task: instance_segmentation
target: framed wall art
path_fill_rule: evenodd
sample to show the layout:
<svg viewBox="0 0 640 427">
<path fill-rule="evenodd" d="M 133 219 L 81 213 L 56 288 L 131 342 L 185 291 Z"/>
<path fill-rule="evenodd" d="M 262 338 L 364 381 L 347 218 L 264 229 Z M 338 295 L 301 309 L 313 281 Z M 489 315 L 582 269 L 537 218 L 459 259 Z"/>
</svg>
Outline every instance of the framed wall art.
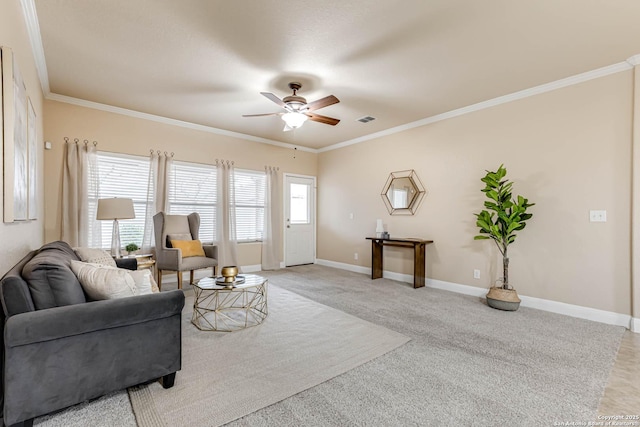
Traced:
<svg viewBox="0 0 640 427">
<path fill-rule="evenodd" d="M 1 84 L 3 107 L 3 115 L 2 119 L 3 129 L 4 177 L 4 190 L 3 194 L 4 208 L 3 222 L 23 221 L 29 219 L 29 169 L 30 163 L 28 153 L 29 149 L 28 132 L 28 102 L 26 88 L 13 54 L 12 49 L 5 47 L 0 47 L 0 54 L 2 74 Z M 32 106 L 33 114 L 33 124 L 36 129 L 35 112 Z M 37 155 L 35 146 L 33 155 Z M 34 165 L 34 177 L 36 165 Z"/>
<path fill-rule="evenodd" d="M 37 193 L 37 130 L 36 113 L 30 98 L 27 98 L 27 134 L 28 176 L 28 219 L 32 220 L 37 218 L 38 209 L 37 200 L 38 200 Z"/>
</svg>

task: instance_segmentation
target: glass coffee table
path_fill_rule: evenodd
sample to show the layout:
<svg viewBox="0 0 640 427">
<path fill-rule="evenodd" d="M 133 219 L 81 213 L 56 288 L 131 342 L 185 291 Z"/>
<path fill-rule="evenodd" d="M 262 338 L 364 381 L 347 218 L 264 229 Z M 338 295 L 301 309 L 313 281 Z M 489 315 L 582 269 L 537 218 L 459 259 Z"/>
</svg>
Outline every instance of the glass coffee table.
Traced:
<svg viewBox="0 0 640 427">
<path fill-rule="evenodd" d="M 262 324 L 268 313 L 267 298 L 267 288 L 268 280 L 261 276 L 250 274 L 237 275 L 236 282 L 230 284 L 220 283 L 221 278 L 209 277 L 201 279 L 193 285 L 195 294 L 193 313 L 191 322 L 200 330 L 230 332 Z"/>
</svg>

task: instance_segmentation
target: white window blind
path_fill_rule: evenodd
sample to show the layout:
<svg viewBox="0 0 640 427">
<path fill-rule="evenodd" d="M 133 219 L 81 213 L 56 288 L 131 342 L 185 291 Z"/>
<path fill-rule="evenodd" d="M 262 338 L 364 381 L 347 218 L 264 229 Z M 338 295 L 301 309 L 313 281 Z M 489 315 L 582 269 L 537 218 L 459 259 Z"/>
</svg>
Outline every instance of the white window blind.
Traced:
<svg viewBox="0 0 640 427">
<path fill-rule="evenodd" d="M 99 183 L 97 188 L 89 188 L 89 198 L 90 212 L 95 212 L 96 204 L 98 199 L 116 197 L 133 199 L 136 219 L 119 220 L 121 243 L 123 247 L 130 243 L 135 243 L 141 247 L 143 237 L 149 169 L 149 159 L 144 157 L 110 153 L 97 151 L 97 158 Z M 96 222 L 94 227 L 89 227 L 89 242 L 101 242 L 101 248 L 110 249 L 113 221 L 96 221 L 94 217 L 89 219 Z M 97 232 L 101 236 L 93 236 Z"/>
<path fill-rule="evenodd" d="M 235 169 L 235 186 L 236 208 L 236 232 L 238 241 L 261 241 L 263 237 L 266 175 L 262 172 Z"/>
<path fill-rule="evenodd" d="M 98 198 L 124 197 L 133 199 L 136 219 L 120 221 L 121 244 L 135 243 L 140 246 L 143 238 L 149 168 L 149 159 L 145 157 L 103 152 L 97 152 L 98 162 L 99 187 L 89 189 L 89 203 L 94 212 Z M 199 237 L 201 241 L 209 243 L 215 240 L 217 181 L 216 166 L 208 165 L 174 161 L 169 191 L 169 213 L 186 215 L 197 211 L 201 218 Z M 237 241 L 242 242 L 261 241 L 263 237 L 266 175 L 262 172 L 235 169 L 236 223 Z M 103 248 L 108 249 L 111 243 L 112 221 L 95 221 L 95 227 L 89 227 L 89 242 L 100 242 Z M 100 236 L 92 236 L 96 232 Z"/>
<path fill-rule="evenodd" d="M 216 184 L 217 178 L 215 166 L 174 161 L 173 166 L 173 174 L 170 180 L 169 197 L 169 214 L 187 215 L 197 211 L 200 215 L 199 240 L 209 243 L 214 241 L 216 218 Z"/>
</svg>

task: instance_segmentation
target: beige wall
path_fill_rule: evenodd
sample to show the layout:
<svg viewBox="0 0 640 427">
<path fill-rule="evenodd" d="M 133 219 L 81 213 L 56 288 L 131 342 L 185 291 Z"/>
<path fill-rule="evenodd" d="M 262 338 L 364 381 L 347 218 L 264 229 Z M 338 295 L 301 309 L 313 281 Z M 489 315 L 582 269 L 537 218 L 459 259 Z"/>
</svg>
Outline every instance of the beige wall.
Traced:
<svg viewBox="0 0 640 427">
<path fill-rule="evenodd" d="M 427 276 L 432 279 L 486 288 L 500 275 L 497 253 L 491 241 L 473 241 L 476 231 L 474 214 L 482 209 L 483 198 L 481 178 L 487 169 L 495 170 L 501 163 L 505 164 L 517 195 L 521 194 L 537 204 L 532 208 L 533 218 L 510 248 L 510 280 L 520 294 L 630 315 L 630 231 L 632 72 L 628 71 L 476 112 L 367 142 L 319 154 L 318 191 L 319 221 L 318 258 L 370 267 L 370 244 L 364 237 L 374 235 L 376 218 L 381 218 L 392 236 L 428 238 L 436 242 L 427 247 Z M 389 173 L 414 168 L 429 192 L 415 216 L 389 216 L 379 195 Z M 412 252 L 385 247 L 385 270 L 412 275 Z M 589 210 L 607 210 L 607 223 L 589 223 Z M 473 269 L 481 269 L 481 279 L 473 279 Z M 354 261 L 354 252 L 359 252 L 359 261 Z"/>
<path fill-rule="evenodd" d="M 190 129 L 49 100 L 45 104 L 45 139 L 53 143 L 53 149 L 45 152 L 45 204 L 46 208 L 45 241 L 60 239 L 61 191 L 64 138 L 98 141 L 98 150 L 145 156 L 149 155 L 150 149 L 173 152 L 175 160 L 214 164 L 216 159 L 234 160 L 236 168 L 256 170 L 263 170 L 266 165 L 280 167 L 280 180 L 284 172 L 312 175 L 317 175 L 317 154 L 297 150 L 294 157 L 294 150 Z M 240 265 L 253 265 L 261 263 L 261 255 L 260 244 L 240 244 L 238 251 Z"/>
<path fill-rule="evenodd" d="M 19 1 L 7 0 L 0 7 L 0 45 L 13 48 L 37 114 L 39 134 L 53 143 L 53 150 L 39 153 L 39 198 L 41 205 L 39 220 L 12 224 L 0 224 L 0 270 L 5 271 L 29 250 L 60 237 L 60 195 L 63 137 L 98 140 L 100 150 L 147 155 L 150 148 L 175 152 L 175 159 L 211 163 L 216 158 L 234 159 L 238 168 L 262 170 L 265 164 L 279 166 L 280 171 L 318 176 L 318 258 L 370 267 L 370 246 L 364 238 L 375 231 L 375 218 L 382 218 L 392 235 L 431 238 L 436 242 L 427 249 L 429 278 L 487 288 L 499 276 L 498 259 L 491 243 L 471 240 L 476 231 L 473 214 L 482 207 L 480 176 L 504 162 L 517 192 L 537 203 L 531 223 L 511 248 L 511 282 L 525 295 L 627 314 L 631 313 L 631 286 L 630 269 L 632 72 L 624 72 L 364 143 L 316 155 L 299 151 L 294 160 L 292 150 L 51 101 L 44 104 Z M 389 216 L 379 196 L 389 171 L 415 169 L 429 192 L 416 216 L 409 217 Z M 406 250 L 386 249 L 385 269 L 411 275 L 411 260 Z M 259 245 L 251 244 L 240 246 L 241 265 L 260 263 Z M 607 223 L 589 223 L 589 209 L 607 209 Z M 481 280 L 473 279 L 472 271 L 481 269 Z M 354 252 L 359 252 L 359 261 L 354 260 Z"/>
<path fill-rule="evenodd" d="M 43 162 L 42 143 L 43 128 L 42 124 L 43 112 L 43 97 L 20 4 L 19 0 L 5 0 L 0 3 L 0 45 L 11 48 L 26 85 L 28 95 L 31 99 L 38 121 L 37 125 L 38 137 L 38 153 L 37 157 L 38 165 L 37 180 L 39 210 L 38 219 L 11 223 L 0 223 L 0 239 L 2 243 L 0 247 L 0 270 L 2 274 L 24 256 L 27 252 L 40 246 L 43 241 L 43 219 L 44 215 L 43 202 L 43 180 L 42 168 Z M 3 188 L 4 158 L 0 164 L 0 189 Z M 0 214 L 3 210 L 4 206 L 1 207 Z"/>
</svg>

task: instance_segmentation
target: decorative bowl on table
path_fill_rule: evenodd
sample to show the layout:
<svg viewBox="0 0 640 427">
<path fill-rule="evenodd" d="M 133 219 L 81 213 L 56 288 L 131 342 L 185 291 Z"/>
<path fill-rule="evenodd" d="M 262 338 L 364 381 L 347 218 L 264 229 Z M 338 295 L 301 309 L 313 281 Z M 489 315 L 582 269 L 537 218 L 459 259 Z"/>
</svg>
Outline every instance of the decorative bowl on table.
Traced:
<svg viewBox="0 0 640 427">
<path fill-rule="evenodd" d="M 221 276 L 224 277 L 224 282 L 227 283 L 232 283 L 236 280 L 235 279 L 238 274 L 238 270 L 237 266 L 224 266 L 221 270 Z"/>
</svg>

